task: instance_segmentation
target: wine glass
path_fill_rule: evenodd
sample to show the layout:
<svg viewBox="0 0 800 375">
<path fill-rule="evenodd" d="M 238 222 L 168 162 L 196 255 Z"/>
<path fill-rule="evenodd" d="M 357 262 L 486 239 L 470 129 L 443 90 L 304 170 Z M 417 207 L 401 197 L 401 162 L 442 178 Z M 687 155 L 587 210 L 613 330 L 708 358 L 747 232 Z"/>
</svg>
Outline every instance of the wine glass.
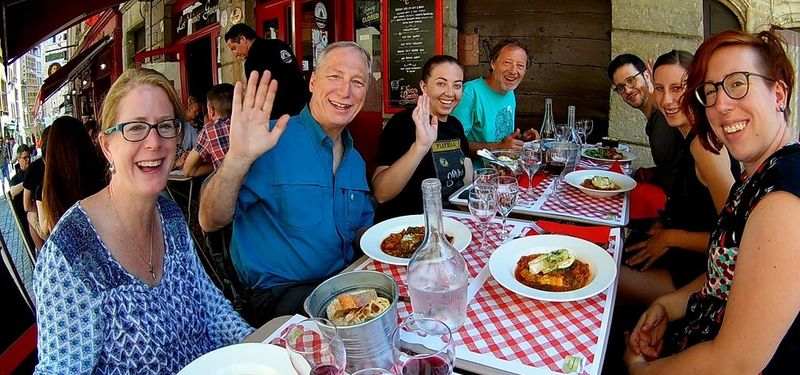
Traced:
<svg viewBox="0 0 800 375">
<path fill-rule="evenodd" d="M 568 163 L 572 151 L 569 144 L 565 143 L 559 143 L 547 150 L 547 158 L 548 162 L 546 168 L 549 173 L 554 176 L 557 176 L 555 188 L 559 191 L 561 183 L 561 177 Z"/>
<path fill-rule="evenodd" d="M 476 220 L 480 224 L 482 236 L 479 251 L 484 251 L 485 247 L 487 233 L 487 228 L 489 223 L 495 216 L 497 212 L 497 202 L 496 200 L 497 188 L 475 187 L 470 189 L 468 201 L 469 209 L 471 214 Z"/>
<path fill-rule="evenodd" d="M 507 238 L 508 234 L 506 230 L 506 223 L 508 215 L 510 214 L 517 201 L 519 190 L 518 180 L 514 177 L 508 176 L 502 176 L 498 178 L 497 199 L 497 209 L 502 218 L 502 222 L 501 239 L 504 240 Z"/>
<path fill-rule="evenodd" d="M 555 139 L 559 142 L 564 142 L 567 138 L 569 134 L 569 129 L 568 124 L 564 123 L 560 124 L 556 124 L 555 129 L 556 127 L 556 133 L 557 139 Z"/>
<path fill-rule="evenodd" d="M 593 120 L 591 119 L 584 119 L 580 122 L 583 124 L 578 127 L 579 132 L 582 134 L 582 144 L 586 144 L 588 142 L 588 138 L 591 133 L 593 129 Z"/>
<path fill-rule="evenodd" d="M 489 189 L 496 188 L 497 184 L 497 179 L 499 175 L 496 169 L 492 168 L 479 168 L 474 170 L 473 175 L 473 183 L 474 187 L 485 188 Z"/>
<path fill-rule="evenodd" d="M 395 363 L 395 370 L 398 374 L 407 375 L 452 375 L 455 358 L 455 348 L 451 332 L 447 325 L 436 319 L 418 317 L 412 314 L 402 323 L 397 327 L 392 335 L 392 340 Z"/>
<path fill-rule="evenodd" d="M 310 318 L 294 324 L 284 336 L 291 363 L 297 374 L 322 375 L 343 375 L 346 364 L 346 356 L 343 342 L 334 324 L 326 319 L 322 318 Z"/>
<path fill-rule="evenodd" d="M 395 375 L 392 371 L 380 368 L 369 368 L 367 369 L 363 369 L 352 373 L 351 375 Z"/>
<path fill-rule="evenodd" d="M 531 182 L 532 178 L 538 171 L 541 165 L 542 161 L 542 157 L 541 148 L 537 145 L 532 145 L 532 146 L 523 148 L 520 158 L 521 165 L 523 170 L 528 178 L 528 189 L 533 187 Z"/>
</svg>

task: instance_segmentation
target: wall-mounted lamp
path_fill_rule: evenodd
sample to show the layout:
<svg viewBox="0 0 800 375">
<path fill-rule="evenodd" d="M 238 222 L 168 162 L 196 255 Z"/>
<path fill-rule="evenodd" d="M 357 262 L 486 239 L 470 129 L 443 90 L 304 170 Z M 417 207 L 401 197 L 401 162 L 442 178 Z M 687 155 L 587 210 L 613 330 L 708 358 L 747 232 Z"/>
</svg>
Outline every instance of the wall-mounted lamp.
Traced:
<svg viewBox="0 0 800 375">
<path fill-rule="evenodd" d="M 107 66 L 106 65 L 105 63 L 101 63 L 100 65 L 100 69 L 103 70 L 105 70 Z"/>
<path fill-rule="evenodd" d="M 88 83 L 88 81 L 87 80 L 83 80 L 82 83 L 82 85 L 87 85 Z"/>
<path fill-rule="evenodd" d="M 72 92 L 73 96 L 74 95 L 78 92 L 77 91 L 73 89 Z"/>
</svg>

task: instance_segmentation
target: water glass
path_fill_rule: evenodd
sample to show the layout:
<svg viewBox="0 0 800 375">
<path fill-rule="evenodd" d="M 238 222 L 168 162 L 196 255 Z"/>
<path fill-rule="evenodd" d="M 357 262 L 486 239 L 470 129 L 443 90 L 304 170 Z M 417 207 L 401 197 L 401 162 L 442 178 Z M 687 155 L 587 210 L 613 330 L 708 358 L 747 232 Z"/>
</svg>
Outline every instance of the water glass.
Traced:
<svg viewBox="0 0 800 375">
<path fill-rule="evenodd" d="M 297 374 L 322 375 L 343 375 L 346 363 L 345 347 L 336 327 L 329 320 L 322 318 L 310 318 L 295 324 L 285 333 L 284 338 L 291 363 Z"/>
<path fill-rule="evenodd" d="M 589 119 L 582 119 L 578 121 L 577 120 L 576 125 L 579 136 L 581 139 L 581 144 L 586 144 L 588 141 L 588 137 L 593 129 L 593 120 Z"/>
<path fill-rule="evenodd" d="M 447 325 L 436 319 L 418 317 L 412 314 L 404 322 L 399 325 L 392 335 L 392 341 L 395 360 L 395 372 L 403 375 L 452 375 L 455 358 L 455 347 L 450 329 Z"/>
<path fill-rule="evenodd" d="M 531 182 L 532 178 L 538 171 L 541 165 L 542 161 L 542 155 L 541 148 L 537 145 L 533 145 L 530 147 L 523 148 L 522 153 L 520 157 L 520 162 L 523 170 L 528 178 L 528 189 L 533 187 Z"/>
<path fill-rule="evenodd" d="M 506 230 L 506 223 L 508 215 L 510 214 L 517 201 L 519 190 L 518 182 L 516 178 L 508 176 L 501 176 L 498 181 L 497 196 L 497 209 L 502 218 L 502 224 L 501 239 L 504 240 L 509 236 Z"/>
<path fill-rule="evenodd" d="M 495 216 L 497 212 L 497 202 L 496 200 L 497 188 L 475 187 L 469 190 L 468 206 L 471 214 L 479 224 L 481 228 L 481 241 L 479 251 L 485 251 L 486 238 L 488 225 Z"/>
</svg>

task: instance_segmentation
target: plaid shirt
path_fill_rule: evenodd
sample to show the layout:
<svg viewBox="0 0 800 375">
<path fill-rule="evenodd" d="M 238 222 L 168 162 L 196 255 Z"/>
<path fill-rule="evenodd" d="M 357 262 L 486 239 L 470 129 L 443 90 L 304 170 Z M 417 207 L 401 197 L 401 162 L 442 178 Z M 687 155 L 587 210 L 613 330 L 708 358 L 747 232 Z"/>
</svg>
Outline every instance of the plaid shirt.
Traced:
<svg viewBox="0 0 800 375">
<path fill-rule="evenodd" d="M 200 154 L 201 160 L 212 163 L 215 171 L 219 168 L 229 148 L 229 133 L 231 120 L 230 117 L 223 117 L 212 124 L 205 126 L 197 137 L 197 141 L 194 149 Z"/>
</svg>

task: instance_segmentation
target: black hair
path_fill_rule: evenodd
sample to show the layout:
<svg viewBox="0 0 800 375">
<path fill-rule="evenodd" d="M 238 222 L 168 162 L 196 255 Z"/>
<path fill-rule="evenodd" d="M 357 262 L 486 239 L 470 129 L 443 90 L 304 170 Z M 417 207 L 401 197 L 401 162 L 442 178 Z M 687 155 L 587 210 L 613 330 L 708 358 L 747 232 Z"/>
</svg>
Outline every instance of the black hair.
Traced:
<svg viewBox="0 0 800 375">
<path fill-rule="evenodd" d="M 234 25 L 226 32 L 224 37 L 226 41 L 238 41 L 239 37 L 244 37 L 249 40 L 254 40 L 257 36 L 256 32 L 249 26 L 243 23 L 239 23 Z"/>
<path fill-rule="evenodd" d="M 462 64 L 456 58 L 449 55 L 435 55 L 427 60 L 423 67 L 422 72 L 422 81 L 427 82 L 430 77 L 432 71 L 434 67 L 440 64 L 447 63 L 451 63 L 457 65 L 461 69 L 463 74 L 464 69 Z"/>
<path fill-rule="evenodd" d="M 673 50 L 658 57 L 655 62 L 653 66 L 653 72 L 655 72 L 657 68 L 663 65 L 680 65 L 688 71 L 690 67 L 693 60 L 693 55 L 689 52 L 682 50 L 677 50 L 673 49 Z"/>
<path fill-rule="evenodd" d="M 493 63 L 498 59 L 500 54 L 505 47 L 510 46 L 522 49 L 526 55 L 526 68 L 530 67 L 530 56 L 528 48 L 525 44 L 520 41 L 516 39 L 506 39 L 494 46 L 490 52 L 490 62 Z M 490 72 L 493 70 L 490 64 Z"/>
<path fill-rule="evenodd" d="M 224 117 L 231 116 L 234 86 L 228 83 L 224 83 L 213 86 L 207 94 L 207 104 L 212 107 Z"/>
<path fill-rule="evenodd" d="M 617 70 L 625 65 L 630 64 L 634 65 L 638 72 L 642 72 L 646 70 L 646 66 L 643 60 L 637 56 L 629 53 L 625 53 L 618 56 L 612 60 L 608 67 L 608 75 L 609 79 L 613 84 L 613 75 Z"/>
</svg>

